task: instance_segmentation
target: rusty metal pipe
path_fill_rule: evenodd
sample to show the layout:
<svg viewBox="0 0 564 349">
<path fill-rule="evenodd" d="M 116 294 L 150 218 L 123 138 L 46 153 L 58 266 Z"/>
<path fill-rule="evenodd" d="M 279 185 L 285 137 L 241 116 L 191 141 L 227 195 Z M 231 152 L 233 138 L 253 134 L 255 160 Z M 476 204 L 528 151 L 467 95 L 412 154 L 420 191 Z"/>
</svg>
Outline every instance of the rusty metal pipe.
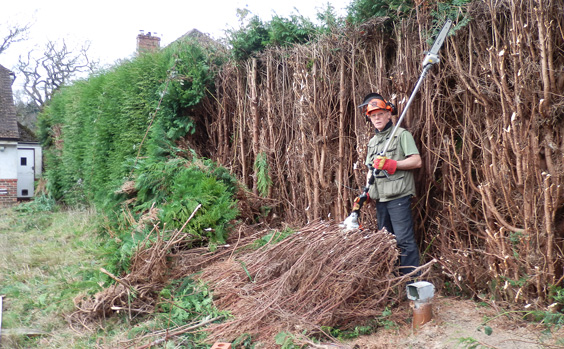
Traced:
<svg viewBox="0 0 564 349">
<path fill-rule="evenodd" d="M 434 296 L 434 285 L 425 281 L 421 281 L 407 285 L 407 298 L 413 301 L 413 318 L 412 325 L 415 330 L 424 324 L 432 320 L 433 316 L 432 309 L 432 300 Z"/>
</svg>

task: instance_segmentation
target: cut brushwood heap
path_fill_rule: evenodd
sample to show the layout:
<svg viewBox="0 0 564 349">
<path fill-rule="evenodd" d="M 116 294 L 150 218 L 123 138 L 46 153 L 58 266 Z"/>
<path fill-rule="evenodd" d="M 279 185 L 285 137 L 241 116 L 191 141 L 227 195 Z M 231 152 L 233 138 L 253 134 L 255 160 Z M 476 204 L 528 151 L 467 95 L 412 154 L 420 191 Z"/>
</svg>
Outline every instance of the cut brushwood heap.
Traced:
<svg viewBox="0 0 564 349">
<path fill-rule="evenodd" d="M 75 300 L 77 309 L 71 316 L 71 323 L 86 326 L 92 321 L 98 321 L 119 312 L 127 313 L 129 317 L 152 313 L 156 308 L 159 291 L 173 278 L 183 278 L 201 270 L 200 279 L 208 284 L 213 291 L 215 306 L 234 315 L 228 322 L 209 325 L 210 339 L 234 340 L 242 334 L 250 334 L 256 339 L 268 344 L 282 331 L 312 335 L 323 333 L 322 326 L 346 329 L 378 317 L 392 302 L 405 298 L 402 292 L 409 276 L 397 276 L 397 263 L 399 254 L 394 236 L 384 230 L 342 230 L 336 222 L 315 221 L 275 244 L 276 233 L 265 246 L 252 250 L 255 235 L 243 237 L 240 231 L 237 243 L 223 246 L 213 253 L 205 249 L 195 249 L 183 259 L 180 249 L 189 237 L 180 229 L 164 240 L 162 232 L 154 226 L 155 241 L 149 242 L 148 238 L 141 244 L 132 261 L 130 273 L 120 278 L 105 270 L 101 270 L 115 280 L 116 284 L 91 297 L 79 297 Z M 424 277 L 433 261 L 417 269 Z M 196 259 L 198 251 L 203 255 Z"/>
<path fill-rule="evenodd" d="M 221 324 L 214 324 L 210 329 L 212 339 L 232 340 L 242 333 L 249 333 L 266 342 L 271 341 L 281 330 L 301 333 L 305 330 L 310 334 L 320 331 L 322 325 L 344 329 L 369 319 L 379 316 L 392 299 L 398 298 L 406 278 L 394 276 L 398 254 L 394 236 L 386 231 L 355 230 L 343 231 L 336 223 L 314 222 L 275 245 L 266 245 L 255 251 L 239 255 L 206 268 L 200 277 L 213 288 L 216 305 L 234 315 L 233 319 Z"/>
</svg>

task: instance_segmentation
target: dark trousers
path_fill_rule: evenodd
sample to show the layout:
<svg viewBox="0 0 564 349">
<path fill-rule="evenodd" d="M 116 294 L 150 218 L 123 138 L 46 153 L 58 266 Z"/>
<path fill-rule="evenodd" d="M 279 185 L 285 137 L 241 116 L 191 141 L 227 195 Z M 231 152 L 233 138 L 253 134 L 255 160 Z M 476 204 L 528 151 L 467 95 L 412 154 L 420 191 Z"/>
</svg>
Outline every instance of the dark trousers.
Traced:
<svg viewBox="0 0 564 349">
<path fill-rule="evenodd" d="M 389 232 L 395 235 L 400 252 L 400 272 L 402 275 L 411 272 L 414 268 L 419 266 L 419 251 L 414 237 L 413 222 L 411 211 L 411 196 L 407 196 L 386 202 L 379 202 L 376 204 L 378 228 L 381 229 L 385 227 Z"/>
</svg>

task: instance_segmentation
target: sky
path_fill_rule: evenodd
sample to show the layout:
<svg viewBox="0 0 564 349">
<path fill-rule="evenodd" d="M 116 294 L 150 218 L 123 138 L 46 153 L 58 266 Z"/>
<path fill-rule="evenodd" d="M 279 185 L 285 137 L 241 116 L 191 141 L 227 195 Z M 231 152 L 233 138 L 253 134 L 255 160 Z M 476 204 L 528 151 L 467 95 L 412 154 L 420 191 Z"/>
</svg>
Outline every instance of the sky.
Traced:
<svg viewBox="0 0 564 349">
<path fill-rule="evenodd" d="M 298 13 L 316 22 L 316 14 L 330 3 L 338 16 L 344 16 L 352 0 L 172 0 L 137 1 L 125 0 L 98 0 L 89 2 L 73 0 L 20 0 L 18 1 L 5 1 L 0 12 L 0 29 L 4 29 L 11 24 L 32 24 L 27 41 L 13 44 L 9 49 L 0 55 L 0 64 L 11 70 L 15 67 L 20 54 L 26 55 L 31 50 L 40 53 L 48 41 L 60 42 L 63 38 L 69 48 L 78 48 L 86 41 L 90 42 L 89 57 L 100 60 L 103 65 L 114 64 L 117 60 L 131 58 L 136 49 L 136 39 L 141 30 L 160 37 L 162 48 L 191 30 L 196 29 L 216 39 L 224 37 L 224 30 L 239 28 L 237 9 L 247 9 L 265 21 L 269 21 L 274 14 L 285 17 Z"/>
</svg>

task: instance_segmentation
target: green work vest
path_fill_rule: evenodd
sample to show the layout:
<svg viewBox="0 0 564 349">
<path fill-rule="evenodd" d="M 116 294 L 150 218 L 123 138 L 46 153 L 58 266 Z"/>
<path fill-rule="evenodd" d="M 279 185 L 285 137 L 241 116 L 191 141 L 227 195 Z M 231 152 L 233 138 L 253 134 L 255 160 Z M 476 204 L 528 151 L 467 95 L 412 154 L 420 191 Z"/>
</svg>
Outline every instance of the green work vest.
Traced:
<svg viewBox="0 0 564 349">
<path fill-rule="evenodd" d="M 409 195 L 415 196 L 415 187 L 413 171 L 398 170 L 392 175 L 387 176 L 381 171 L 376 177 L 374 184 L 370 185 L 369 191 L 369 195 L 371 199 L 382 201 L 389 201 Z M 384 156 L 394 160 L 403 160 L 409 155 L 419 154 L 412 135 L 404 129 L 399 126 Z M 377 133 L 369 142 L 368 146 L 366 164 L 368 166 L 372 165 L 375 158 L 383 149 L 393 127 Z"/>
</svg>

